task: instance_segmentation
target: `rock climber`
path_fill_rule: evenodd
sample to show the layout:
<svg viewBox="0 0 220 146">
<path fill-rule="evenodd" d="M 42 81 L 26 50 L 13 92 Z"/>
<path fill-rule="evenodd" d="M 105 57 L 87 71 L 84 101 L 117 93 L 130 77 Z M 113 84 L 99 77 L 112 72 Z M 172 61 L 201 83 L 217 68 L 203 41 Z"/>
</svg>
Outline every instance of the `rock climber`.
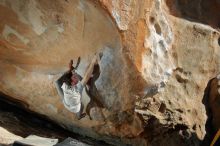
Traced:
<svg viewBox="0 0 220 146">
<path fill-rule="evenodd" d="M 73 60 L 70 61 L 69 66 L 69 70 L 60 77 L 55 83 L 58 93 L 63 99 L 63 103 L 65 107 L 66 108 L 70 111 L 76 114 L 78 121 L 86 115 L 83 111 L 84 106 L 82 102 L 82 93 L 83 89 L 87 83 L 91 76 L 95 65 L 98 63 L 99 55 L 95 55 L 89 65 L 85 73 L 83 79 L 76 71 L 80 61 L 80 58 L 78 59 L 76 67 L 73 67 Z"/>
</svg>

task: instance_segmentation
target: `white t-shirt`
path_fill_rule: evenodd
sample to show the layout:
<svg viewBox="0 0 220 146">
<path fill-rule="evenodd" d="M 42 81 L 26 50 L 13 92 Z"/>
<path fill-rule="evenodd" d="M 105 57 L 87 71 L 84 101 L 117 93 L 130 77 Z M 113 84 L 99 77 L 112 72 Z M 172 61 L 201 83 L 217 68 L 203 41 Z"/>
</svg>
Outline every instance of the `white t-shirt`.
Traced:
<svg viewBox="0 0 220 146">
<path fill-rule="evenodd" d="M 76 113 L 80 111 L 81 105 L 81 99 L 82 95 L 83 87 L 82 83 L 80 81 L 76 84 L 78 85 L 73 86 L 69 86 L 65 83 L 63 83 L 63 85 L 61 87 L 63 91 L 64 95 L 63 103 L 66 108 L 70 111 L 74 113 Z"/>
</svg>

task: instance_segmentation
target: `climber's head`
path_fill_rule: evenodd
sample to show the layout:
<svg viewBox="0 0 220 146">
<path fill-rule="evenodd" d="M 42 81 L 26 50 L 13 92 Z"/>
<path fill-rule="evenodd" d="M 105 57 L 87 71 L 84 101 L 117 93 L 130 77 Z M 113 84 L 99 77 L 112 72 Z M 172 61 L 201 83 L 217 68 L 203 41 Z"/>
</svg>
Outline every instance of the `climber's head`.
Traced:
<svg viewBox="0 0 220 146">
<path fill-rule="evenodd" d="M 72 70 L 71 83 L 72 86 L 75 86 L 81 79 L 81 77 L 74 71 L 76 70 Z"/>
<path fill-rule="evenodd" d="M 70 60 L 69 65 L 70 81 L 72 86 L 76 85 L 82 78 L 76 71 L 79 65 L 80 61 L 80 57 L 78 57 L 77 63 L 74 68 L 73 64 L 73 60 Z"/>
</svg>

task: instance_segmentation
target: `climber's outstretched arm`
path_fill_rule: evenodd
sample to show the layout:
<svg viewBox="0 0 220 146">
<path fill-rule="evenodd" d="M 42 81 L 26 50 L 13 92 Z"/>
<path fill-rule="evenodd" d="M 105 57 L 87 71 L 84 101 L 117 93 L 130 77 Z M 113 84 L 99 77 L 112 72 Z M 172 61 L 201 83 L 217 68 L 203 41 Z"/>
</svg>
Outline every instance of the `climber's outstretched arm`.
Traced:
<svg viewBox="0 0 220 146">
<path fill-rule="evenodd" d="M 92 60 L 88 68 L 85 73 L 83 78 L 81 82 L 83 86 L 85 86 L 92 74 L 94 67 L 95 64 L 97 64 L 99 57 L 98 55 L 95 55 Z"/>
</svg>

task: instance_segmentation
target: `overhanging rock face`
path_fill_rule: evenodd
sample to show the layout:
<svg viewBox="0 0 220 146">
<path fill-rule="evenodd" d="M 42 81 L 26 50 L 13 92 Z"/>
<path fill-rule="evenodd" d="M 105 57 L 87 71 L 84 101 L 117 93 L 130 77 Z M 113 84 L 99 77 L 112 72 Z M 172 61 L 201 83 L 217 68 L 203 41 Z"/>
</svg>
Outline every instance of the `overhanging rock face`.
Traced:
<svg viewBox="0 0 220 146">
<path fill-rule="evenodd" d="M 0 0 L 0 92 L 26 103 L 29 110 L 45 115 L 69 130 L 119 145 L 125 144 L 142 145 L 198 145 L 199 140 L 203 139 L 205 132 L 206 113 L 202 100 L 207 82 L 220 71 L 220 34 L 217 28 L 219 28 L 215 20 L 204 21 L 205 17 L 189 19 L 191 15 L 184 13 L 188 7 L 180 7 L 178 3 L 169 0 L 165 1 L 157 0 L 153 1 L 147 0 L 138 1 L 132 0 L 99 0 L 94 1 L 84 0 L 9 0 Z M 55 90 L 54 81 L 66 70 L 70 59 L 76 60 L 80 56 L 82 60 L 79 66 L 79 73 L 83 75 L 94 54 L 99 52 L 103 54 L 99 65 L 100 69 L 99 76 L 95 83 L 98 95 L 96 98 L 100 101 L 101 105 L 89 102 L 89 97 L 83 92 L 83 101 L 85 105 L 93 105 L 89 110 L 92 119 L 87 116 L 79 121 L 74 114 L 65 109 L 60 98 Z M 207 15 L 213 14 L 212 10 Z M 220 5 L 216 0 L 216 6 Z M 202 7 L 198 11 L 203 12 Z M 201 24 L 205 22 L 210 25 Z"/>
</svg>

